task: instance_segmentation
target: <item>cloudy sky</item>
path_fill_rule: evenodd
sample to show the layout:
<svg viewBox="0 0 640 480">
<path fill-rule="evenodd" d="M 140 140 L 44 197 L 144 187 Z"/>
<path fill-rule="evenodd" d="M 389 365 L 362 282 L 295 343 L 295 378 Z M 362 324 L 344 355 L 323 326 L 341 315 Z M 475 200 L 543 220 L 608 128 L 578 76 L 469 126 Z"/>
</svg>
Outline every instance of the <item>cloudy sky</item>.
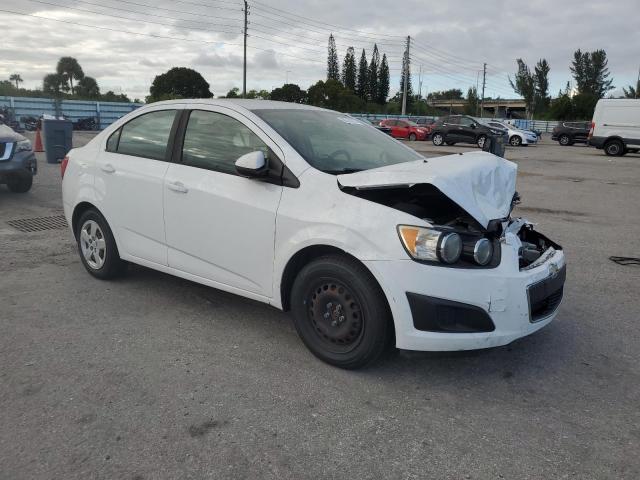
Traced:
<svg viewBox="0 0 640 480">
<path fill-rule="evenodd" d="M 487 96 L 514 97 L 506 76 L 513 73 L 518 56 L 532 65 L 541 57 L 550 62 L 553 95 L 571 79 L 569 65 L 574 50 L 606 49 L 616 89 L 636 82 L 640 60 L 640 29 L 632 19 L 640 14 L 639 0 L 531 0 L 524 2 L 512 0 L 449 0 L 445 2 L 414 1 L 346 0 L 249 0 L 250 12 L 248 63 L 248 89 L 271 89 L 288 81 L 306 87 L 325 76 L 327 37 L 334 33 L 341 61 L 348 46 L 355 46 L 358 58 L 363 47 L 369 57 L 374 43 L 389 57 L 392 74 L 392 94 L 398 87 L 403 47 L 407 34 L 412 37 L 412 75 L 416 92 L 421 68 L 423 92 L 456 87 L 465 90 L 476 83 L 483 62 L 488 63 Z M 76 56 L 87 75 L 97 78 L 102 91 L 112 90 L 143 99 L 154 77 L 174 66 L 192 67 L 202 73 L 216 96 L 225 94 L 232 86 L 242 87 L 242 5 L 240 0 L 0 0 L 0 79 L 19 72 L 28 88 L 40 87 L 44 75 L 53 71 L 59 56 Z"/>
</svg>

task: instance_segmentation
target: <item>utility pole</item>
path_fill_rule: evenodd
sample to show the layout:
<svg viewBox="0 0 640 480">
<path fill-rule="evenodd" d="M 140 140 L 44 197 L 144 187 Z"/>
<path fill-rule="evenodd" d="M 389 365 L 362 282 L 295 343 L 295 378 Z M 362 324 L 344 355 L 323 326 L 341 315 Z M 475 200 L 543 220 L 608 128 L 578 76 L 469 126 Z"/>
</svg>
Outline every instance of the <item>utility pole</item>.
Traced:
<svg viewBox="0 0 640 480">
<path fill-rule="evenodd" d="M 246 98 L 246 89 L 247 67 L 247 39 L 248 33 L 247 35 L 249 8 L 247 0 L 244 0 L 244 49 L 243 72 L 243 89 L 242 98 Z"/>
<path fill-rule="evenodd" d="M 419 74 L 419 106 L 421 106 L 423 98 L 422 95 L 422 65 L 420 65 Z M 420 108 L 418 108 L 418 114 L 420 114 Z"/>
<path fill-rule="evenodd" d="M 479 106 L 478 99 L 479 80 L 479 76 L 480 72 L 478 71 L 477 70 L 476 87 L 476 116 L 479 117 L 480 117 L 479 112 L 480 104 Z"/>
<path fill-rule="evenodd" d="M 481 119 L 484 113 L 484 112 L 485 90 L 486 86 L 487 63 L 484 63 L 483 70 L 483 78 L 482 93 L 481 106 L 480 117 Z"/>
<path fill-rule="evenodd" d="M 636 93 L 635 97 L 636 99 L 640 98 L 640 68 L 639 66 L 638 74 L 638 78 L 636 88 Z"/>
<path fill-rule="evenodd" d="M 403 90 L 402 111 L 402 115 L 406 115 L 407 99 L 409 75 L 410 48 L 410 43 L 411 39 L 410 36 L 407 36 L 407 42 L 405 55 L 404 62 L 404 81 Z"/>
</svg>

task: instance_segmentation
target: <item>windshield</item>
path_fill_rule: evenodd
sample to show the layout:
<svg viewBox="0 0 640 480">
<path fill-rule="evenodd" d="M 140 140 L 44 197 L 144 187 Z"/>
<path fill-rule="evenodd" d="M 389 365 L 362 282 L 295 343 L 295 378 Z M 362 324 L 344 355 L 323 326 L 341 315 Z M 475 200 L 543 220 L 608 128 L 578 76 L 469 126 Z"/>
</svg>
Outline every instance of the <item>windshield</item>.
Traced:
<svg viewBox="0 0 640 480">
<path fill-rule="evenodd" d="M 336 112 L 298 109 L 257 109 L 252 111 L 273 128 L 312 166 L 327 173 L 336 174 L 365 170 L 416 160 L 422 158 L 418 153 L 394 140 L 384 133 L 350 116 Z"/>
</svg>

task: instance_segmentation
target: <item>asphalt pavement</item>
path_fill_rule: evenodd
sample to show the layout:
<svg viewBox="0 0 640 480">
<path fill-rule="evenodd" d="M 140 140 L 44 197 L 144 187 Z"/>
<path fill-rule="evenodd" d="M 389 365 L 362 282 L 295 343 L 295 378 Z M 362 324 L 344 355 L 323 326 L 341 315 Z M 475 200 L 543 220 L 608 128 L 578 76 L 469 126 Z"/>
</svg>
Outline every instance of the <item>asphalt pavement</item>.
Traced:
<svg viewBox="0 0 640 480">
<path fill-rule="evenodd" d="M 516 212 L 539 224 L 537 228 L 564 246 L 569 265 L 565 299 L 557 319 L 542 331 L 504 347 L 475 352 L 441 353 L 395 352 L 374 368 L 346 372 L 321 363 L 308 352 L 296 335 L 290 316 L 273 308 L 140 267 L 132 267 L 124 279 L 108 283 L 96 280 L 83 271 L 71 233 L 63 228 L 22 234 L 6 221 L 61 215 L 60 166 L 46 164 L 40 153 L 40 171 L 29 194 L 17 195 L 0 186 L 0 479 L 171 479 L 234 478 L 312 479 L 331 478 L 374 479 L 640 479 L 640 267 L 613 264 L 610 255 L 640 257 L 640 154 L 613 159 L 587 146 L 562 147 L 547 140 L 537 147 L 508 148 L 507 157 L 519 165 L 518 189 L 524 200 Z M 414 142 L 410 145 L 430 156 L 468 151 L 475 147 L 435 147 L 428 142 Z M 75 132 L 75 144 L 82 145 L 92 135 Z"/>
</svg>

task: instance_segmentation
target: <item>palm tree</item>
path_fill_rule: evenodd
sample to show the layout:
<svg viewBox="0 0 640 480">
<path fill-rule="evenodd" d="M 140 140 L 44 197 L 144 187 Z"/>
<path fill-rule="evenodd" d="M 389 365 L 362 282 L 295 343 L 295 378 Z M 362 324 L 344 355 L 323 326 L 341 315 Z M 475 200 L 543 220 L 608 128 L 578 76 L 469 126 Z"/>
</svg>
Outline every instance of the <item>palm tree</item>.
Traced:
<svg viewBox="0 0 640 480">
<path fill-rule="evenodd" d="M 10 81 L 15 82 L 16 88 L 17 89 L 19 89 L 19 83 L 23 82 L 23 80 L 20 75 L 21 74 L 15 73 L 9 77 L 9 79 Z"/>
<path fill-rule="evenodd" d="M 61 57 L 57 65 L 57 72 L 64 80 L 63 89 L 66 91 L 70 90 L 72 95 L 74 95 L 74 88 L 73 81 L 74 79 L 80 81 L 84 76 L 84 72 L 76 59 L 72 57 Z"/>
</svg>

